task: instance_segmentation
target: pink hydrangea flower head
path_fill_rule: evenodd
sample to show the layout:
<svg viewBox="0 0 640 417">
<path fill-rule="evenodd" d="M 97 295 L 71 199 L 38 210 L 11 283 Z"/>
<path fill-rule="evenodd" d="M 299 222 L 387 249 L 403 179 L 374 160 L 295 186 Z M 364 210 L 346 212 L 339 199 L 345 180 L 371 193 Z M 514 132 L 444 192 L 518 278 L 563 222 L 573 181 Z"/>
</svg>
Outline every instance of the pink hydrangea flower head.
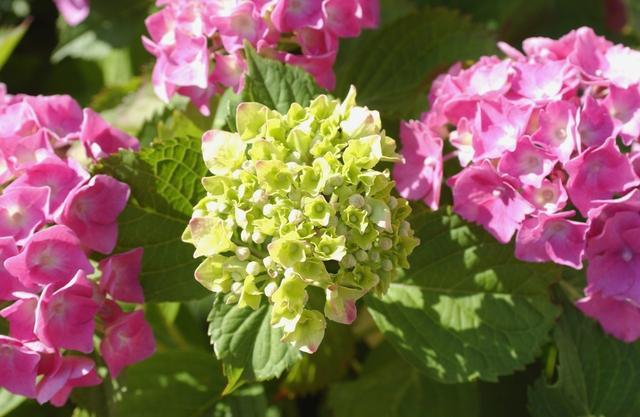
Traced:
<svg viewBox="0 0 640 417">
<path fill-rule="evenodd" d="M 503 243 L 508 243 L 528 214 L 532 213 L 534 209 L 514 187 L 514 183 L 507 176 L 499 174 L 488 162 L 479 165 L 467 167 L 454 177 L 449 180 L 448 184 L 453 188 L 454 210 L 466 220 L 480 224 L 499 241 Z"/>
<path fill-rule="evenodd" d="M 336 58 L 340 38 L 358 36 L 363 28 L 376 27 L 379 21 L 379 0 L 252 0 L 248 1 L 160 1 L 156 3 L 162 9 L 144 20 L 151 38 L 142 37 L 143 46 L 156 58 L 152 79 L 155 92 L 163 100 L 167 102 L 176 94 L 188 96 L 205 116 L 210 112 L 208 107 L 212 95 L 230 87 L 237 92 L 243 88 L 242 77 L 247 67 L 243 51 L 245 41 L 252 45 L 260 55 L 303 68 L 313 76 L 320 86 L 331 89 L 335 86 L 335 75 L 332 68 Z M 213 63 L 213 72 L 208 70 Z"/>
<path fill-rule="evenodd" d="M 57 289 L 54 283 L 46 286 L 38 302 L 35 323 L 35 332 L 40 340 L 46 344 L 57 349 L 71 349 L 86 353 L 93 352 L 93 337 L 95 329 L 95 317 L 100 307 L 99 303 L 94 299 L 94 285 L 86 277 L 85 271 L 78 271 L 74 278 L 61 288 Z"/>
<path fill-rule="evenodd" d="M 40 231 L 28 239 L 20 253 L 5 260 L 4 266 L 8 272 L 19 279 L 24 286 L 31 287 L 37 285 L 62 284 L 70 280 L 79 269 L 88 273 L 92 272 L 93 268 L 81 246 L 78 238 L 72 230 L 62 225 L 56 225 Z"/>
<path fill-rule="evenodd" d="M 105 259 L 100 262 L 100 269 L 102 272 L 100 283 L 100 289 L 110 295 L 113 299 L 124 302 L 141 304 L 144 303 L 144 296 L 142 287 L 139 280 L 143 251 L 142 247 L 127 252 L 111 256 Z"/>
<path fill-rule="evenodd" d="M 99 115 L 91 109 L 85 109 L 83 113 L 84 117 L 81 127 L 80 138 L 85 148 L 88 155 L 97 160 L 118 152 L 120 149 L 139 150 L 139 145 L 138 140 L 122 131 L 111 126 Z"/>
<path fill-rule="evenodd" d="M 149 325 L 144 318 L 144 313 L 141 311 L 134 311 L 134 312 L 122 314 L 119 318 L 112 323 L 107 324 L 105 331 L 105 335 L 100 346 L 100 350 L 112 377 L 115 378 L 119 375 L 123 368 L 132 364 L 142 361 L 152 355 L 155 351 L 155 343 L 152 331 Z"/>
<path fill-rule="evenodd" d="M 584 223 L 567 220 L 576 214 L 570 211 L 561 213 L 547 214 L 542 212 L 536 217 L 530 217 L 523 222 L 517 234 L 515 254 L 518 259 L 531 262 L 552 262 L 578 269 L 582 269 L 582 260 L 585 250 L 585 237 L 589 226 Z"/>
<path fill-rule="evenodd" d="M 442 152 L 443 144 L 442 139 L 432 134 L 423 122 L 418 121 L 402 122 L 400 129 L 400 136 L 403 146 L 402 153 L 405 161 L 394 167 L 393 175 L 399 194 L 404 197 L 415 200 L 422 199 L 432 210 L 437 210 L 439 204 L 443 170 Z"/>
<path fill-rule="evenodd" d="M 21 395 L 29 397 L 34 397 L 36 393 L 36 380 L 40 358 L 40 354 L 32 350 L 20 341 L 16 339 L 0 335 L 0 386 L 15 394 Z"/>
<path fill-rule="evenodd" d="M 47 215 L 49 211 L 48 201 L 49 201 L 50 190 L 45 187 L 13 187 L 0 195 L 0 237 L 13 237 L 19 245 L 22 245 L 27 239 L 31 237 L 35 230 L 44 224 Z"/>
<path fill-rule="evenodd" d="M 86 19 L 89 14 L 89 0 L 54 0 L 55 3 L 60 13 L 66 22 L 71 26 L 76 26 Z"/>
<path fill-rule="evenodd" d="M 584 314 L 597 320 L 602 326 L 606 332 L 617 338 L 630 343 L 637 341 L 640 337 L 640 308 L 632 302 L 622 299 L 606 297 L 597 292 L 589 291 L 587 296 L 577 301 L 576 305 Z"/>
<path fill-rule="evenodd" d="M 567 188 L 571 200 L 581 213 L 586 217 L 590 209 L 594 208 L 600 204 L 596 201 L 612 198 L 617 193 L 621 193 L 638 184 L 638 179 L 634 172 L 628 157 L 620 152 L 613 138 L 609 138 L 603 145 L 596 148 L 588 148 L 586 151 L 565 164 L 565 168 L 569 176 Z"/>
<path fill-rule="evenodd" d="M 51 156 L 25 170 L 22 174 L 6 188 L 6 192 L 18 187 L 45 187 L 49 189 L 48 211 L 47 216 L 50 219 L 59 213 L 66 198 L 72 190 L 89 179 L 89 175 L 78 163 L 73 160 L 64 161 L 57 157 Z"/>
<path fill-rule="evenodd" d="M 73 230 L 85 246 L 100 253 L 107 254 L 113 250 L 116 244 L 118 231 L 117 218 L 124 208 L 128 200 L 130 193 L 129 187 L 125 184 L 105 175 L 96 175 L 90 179 L 88 183 L 72 191 L 65 202 L 65 206 L 60 216 L 59 221 Z"/>
<path fill-rule="evenodd" d="M 501 173 L 507 174 L 517 179 L 524 185 L 530 185 L 536 187 L 540 187 L 543 181 L 552 171 L 558 159 L 554 155 L 543 149 L 534 145 L 529 136 L 524 136 L 519 140 L 515 149 L 511 152 L 506 152 L 499 162 L 498 169 Z"/>
</svg>

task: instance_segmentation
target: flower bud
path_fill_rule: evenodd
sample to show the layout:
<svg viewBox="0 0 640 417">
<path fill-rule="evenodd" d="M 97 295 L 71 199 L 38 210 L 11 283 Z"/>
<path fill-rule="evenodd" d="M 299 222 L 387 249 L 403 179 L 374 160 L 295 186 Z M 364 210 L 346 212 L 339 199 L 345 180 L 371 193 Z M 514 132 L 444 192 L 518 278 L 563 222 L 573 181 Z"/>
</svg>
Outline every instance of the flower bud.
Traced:
<svg viewBox="0 0 640 417">
<path fill-rule="evenodd" d="M 235 251 L 236 255 L 237 256 L 239 260 L 243 261 L 247 260 L 250 256 L 251 254 L 250 249 L 246 247 L 238 246 Z"/>
</svg>

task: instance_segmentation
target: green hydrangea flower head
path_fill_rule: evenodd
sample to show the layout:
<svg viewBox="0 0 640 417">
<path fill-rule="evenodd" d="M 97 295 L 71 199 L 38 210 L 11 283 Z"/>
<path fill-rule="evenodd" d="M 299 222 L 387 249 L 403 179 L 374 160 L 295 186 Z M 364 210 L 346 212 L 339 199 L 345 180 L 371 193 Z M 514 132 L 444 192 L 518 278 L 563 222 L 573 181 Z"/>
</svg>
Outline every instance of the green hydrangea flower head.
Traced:
<svg viewBox="0 0 640 417">
<path fill-rule="evenodd" d="M 272 304 L 271 325 L 283 331 L 283 340 L 306 352 L 313 353 L 322 341 L 327 319 L 346 324 L 353 322 L 357 314 L 356 301 L 369 292 L 384 294 L 402 268 L 409 268 L 407 258 L 419 242 L 406 220 L 411 210 L 406 200 L 392 196 L 393 183 L 388 170 L 380 168 L 381 163 L 398 161 L 394 140 L 382 130 L 379 113 L 356 105 L 353 86 L 344 102 L 322 95 L 313 100 L 307 108 L 294 103 L 284 115 L 257 103 L 240 103 L 236 116 L 237 133 L 215 130 L 205 132 L 202 142 L 203 158 L 212 175 L 201 181 L 208 194 L 194 208 L 193 216 L 182 238 L 195 246 L 195 257 L 206 257 L 194 274 L 196 279 L 209 290 L 224 295 L 224 302 L 255 309 L 264 301 Z M 319 311 L 312 309 L 310 300 L 320 299 Z"/>
</svg>

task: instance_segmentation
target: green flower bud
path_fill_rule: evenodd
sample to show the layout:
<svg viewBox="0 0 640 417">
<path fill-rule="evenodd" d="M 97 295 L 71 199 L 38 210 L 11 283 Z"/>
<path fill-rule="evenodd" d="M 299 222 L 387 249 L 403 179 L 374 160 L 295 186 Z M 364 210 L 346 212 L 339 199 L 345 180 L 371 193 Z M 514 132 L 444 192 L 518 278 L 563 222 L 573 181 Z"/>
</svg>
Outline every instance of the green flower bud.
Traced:
<svg viewBox="0 0 640 417">
<path fill-rule="evenodd" d="M 256 103 L 241 103 L 236 110 L 237 134 L 215 130 L 206 133 L 203 139 L 203 157 L 212 175 L 201 180 L 207 194 L 194 208 L 192 219 L 183 235 L 183 240 L 195 246 L 195 256 L 206 257 L 196 271 L 196 279 L 211 291 L 223 294 L 224 302 L 257 309 L 264 298 L 272 305 L 271 325 L 283 329 L 283 340 L 305 351 L 315 352 L 324 334 L 325 318 L 342 323 L 351 323 L 357 314 L 356 302 L 368 292 L 384 293 L 402 268 L 408 268 L 408 257 L 418 243 L 406 219 L 411 211 L 406 201 L 392 196 L 393 182 L 388 171 L 380 168 L 381 163 L 398 161 L 394 141 L 382 131 L 379 113 L 356 105 L 356 92 L 352 87 L 343 103 L 328 96 L 318 96 L 306 108 L 294 103 L 285 115 Z M 324 313 L 308 310 L 307 301 L 313 293 L 325 297 Z"/>
</svg>

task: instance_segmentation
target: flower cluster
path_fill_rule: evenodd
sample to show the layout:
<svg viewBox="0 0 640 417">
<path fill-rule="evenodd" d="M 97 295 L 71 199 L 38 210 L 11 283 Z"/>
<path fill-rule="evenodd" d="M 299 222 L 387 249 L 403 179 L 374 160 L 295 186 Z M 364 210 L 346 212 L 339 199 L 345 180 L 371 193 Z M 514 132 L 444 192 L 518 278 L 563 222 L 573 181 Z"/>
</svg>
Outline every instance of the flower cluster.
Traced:
<svg viewBox="0 0 640 417">
<path fill-rule="evenodd" d="M 241 103 L 236 112 L 238 134 L 212 130 L 204 134 L 202 146 L 204 159 L 213 176 L 202 179 L 208 195 L 197 204 L 183 239 L 196 247 L 194 257 L 207 256 L 195 273 L 196 279 L 211 291 L 224 294 L 225 303 L 258 308 L 264 295 L 273 306 L 270 324 L 283 330 L 283 340 L 306 352 L 314 353 L 323 338 L 326 318 L 349 325 L 356 317 L 356 301 L 370 291 L 384 293 L 398 274 L 398 268 L 408 268 L 407 257 L 418 243 L 406 218 L 411 211 L 407 201 L 389 195 L 393 187 L 389 172 L 374 169 L 382 161 L 397 161 L 395 142 L 382 131 L 378 112 L 355 105 L 355 92 L 353 88 L 343 103 L 321 94 L 305 108 L 294 103 L 285 116 L 256 103 Z M 315 305 L 324 303 L 324 313 L 306 308 L 307 304 Z"/>
<path fill-rule="evenodd" d="M 242 0 L 227 2 L 216 0 L 157 0 L 161 10 L 147 18 L 146 25 L 151 38 L 142 37 L 147 50 L 157 58 L 153 73 L 153 84 L 157 95 L 166 102 L 176 93 L 189 97 L 204 114 L 208 114 L 208 103 L 212 95 L 230 86 L 237 92 L 243 88 L 243 75 L 246 70 L 246 63 L 243 54 L 243 41 L 249 41 L 260 53 L 303 68 L 313 75 L 321 86 L 331 89 L 336 82 L 332 68 L 337 54 L 339 37 L 357 37 L 362 28 L 376 27 L 378 21 L 379 7 L 378 0 Z"/>
<path fill-rule="evenodd" d="M 112 376 L 116 377 L 123 368 L 149 356 L 155 349 L 154 338 L 141 310 L 122 309 L 118 302 L 141 304 L 144 299 L 138 276 L 141 268 L 142 248 L 112 255 L 96 262 L 90 260 L 89 253 L 109 255 L 115 247 L 118 233 L 117 218 L 129 198 L 129 186 L 105 175 L 91 176 L 73 156 L 85 153 L 94 160 L 123 148 L 134 149 L 138 146 L 137 140 L 110 126 L 96 113 L 88 109 L 83 110 L 69 96 L 43 96 L 9 95 L 0 83 L 0 179 L 2 186 L 0 197 L 0 308 L 0 316 L 8 323 L 9 335 L 0 335 L 0 387 L 17 394 L 58 405 L 64 404 L 74 387 L 95 385 L 101 383 L 94 361 L 86 355 L 94 351 L 95 334 L 100 336 L 99 350 Z"/>
<path fill-rule="evenodd" d="M 420 120 L 403 124 L 401 135 L 406 162 L 393 171 L 402 196 L 412 199 L 421 199 L 434 209 L 438 207 L 444 160 L 457 157 L 463 169 L 447 181 L 453 192 L 454 210 L 467 220 L 478 223 L 501 242 L 508 243 L 515 234 L 515 256 L 522 260 L 533 262 L 552 262 L 578 269 L 588 260 L 586 297 L 577 303 L 585 313 L 599 320 L 607 331 L 628 342 L 640 338 L 640 172 L 639 138 L 640 134 L 640 52 L 610 42 L 585 27 L 571 32 L 558 40 L 531 37 L 523 42 L 523 53 L 506 44 L 498 44 L 508 58 L 484 57 L 467 69 L 458 64 L 434 81 L 429 97 L 430 109 Z M 453 151 L 443 158 L 443 147 Z"/>
</svg>

